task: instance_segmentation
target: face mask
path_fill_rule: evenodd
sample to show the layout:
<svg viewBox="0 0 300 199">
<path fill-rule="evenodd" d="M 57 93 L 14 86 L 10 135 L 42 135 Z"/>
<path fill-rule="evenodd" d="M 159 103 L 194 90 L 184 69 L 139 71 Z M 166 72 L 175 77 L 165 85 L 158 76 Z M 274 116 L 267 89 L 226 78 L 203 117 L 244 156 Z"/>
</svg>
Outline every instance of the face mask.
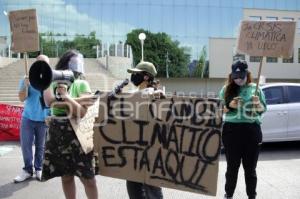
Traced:
<svg viewBox="0 0 300 199">
<path fill-rule="evenodd" d="M 239 79 L 241 78 L 235 79 L 234 80 L 235 84 L 239 85 L 237 86 L 242 86 L 246 84 L 247 80 L 247 77 L 243 78 L 245 79 Z"/>
<path fill-rule="evenodd" d="M 71 58 L 68 64 L 68 68 L 73 71 L 80 73 L 84 73 L 84 64 L 83 57 L 80 53 L 79 55 L 71 57 Z"/>
<path fill-rule="evenodd" d="M 131 81 L 135 86 L 139 86 L 144 80 L 144 76 L 142 74 L 138 73 L 134 74 L 132 74 L 131 77 Z"/>
</svg>

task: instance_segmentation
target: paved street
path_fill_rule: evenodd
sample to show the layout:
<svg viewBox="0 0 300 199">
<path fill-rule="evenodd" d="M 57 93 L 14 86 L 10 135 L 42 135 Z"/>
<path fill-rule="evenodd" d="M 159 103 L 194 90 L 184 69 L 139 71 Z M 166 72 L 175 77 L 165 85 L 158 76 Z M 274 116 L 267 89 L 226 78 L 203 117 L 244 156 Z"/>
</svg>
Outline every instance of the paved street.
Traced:
<svg viewBox="0 0 300 199">
<path fill-rule="evenodd" d="M 300 142 L 294 143 L 276 144 L 270 144 L 264 145 L 258 166 L 258 174 L 259 178 L 257 191 L 259 195 L 258 199 L 300 199 Z M 22 158 L 19 143 L 11 143 L 0 142 L 0 198 L 15 199 L 60 199 L 64 198 L 59 178 L 42 183 L 33 179 L 22 183 L 16 184 L 12 183 L 12 180 L 20 170 L 22 166 Z M 125 181 L 101 176 L 97 176 L 97 182 L 101 199 L 128 199 L 125 186 Z M 223 195 L 225 164 L 224 157 L 222 154 L 220 162 L 220 166 L 217 197 L 212 197 L 169 189 L 163 189 L 165 199 L 211 199 L 216 198 L 221 199 Z M 237 188 L 234 199 L 246 199 L 245 188 L 242 169 L 240 170 Z M 79 199 L 85 199 L 83 187 L 77 180 L 77 194 Z"/>
</svg>

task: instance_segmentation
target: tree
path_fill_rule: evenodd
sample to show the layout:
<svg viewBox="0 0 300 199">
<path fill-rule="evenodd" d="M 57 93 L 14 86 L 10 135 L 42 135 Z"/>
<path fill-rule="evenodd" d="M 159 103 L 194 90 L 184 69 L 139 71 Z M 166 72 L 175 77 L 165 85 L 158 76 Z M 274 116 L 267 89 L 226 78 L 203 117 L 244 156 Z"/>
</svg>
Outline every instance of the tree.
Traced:
<svg viewBox="0 0 300 199">
<path fill-rule="evenodd" d="M 203 76 L 206 60 L 207 54 L 206 46 L 205 45 L 202 49 L 202 51 L 201 51 L 199 60 L 195 70 L 194 75 L 195 77 L 199 77 L 202 78 Z"/>
<path fill-rule="evenodd" d="M 95 46 L 100 45 L 100 41 L 97 39 L 96 38 L 96 32 L 94 31 L 87 36 L 89 37 L 81 36 L 83 35 L 78 35 L 74 38 L 73 43 L 74 41 L 74 48 L 80 51 L 84 56 L 84 57 L 91 58 L 96 58 L 96 53 Z"/>
<path fill-rule="evenodd" d="M 55 37 L 59 38 L 62 36 L 66 36 L 66 33 L 62 34 L 58 33 L 55 34 L 51 32 L 44 33 L 40 33 L 40 48 L 42 53 L 50 57 L 58 57 L 60 56 L 68 50 L 71 49 L 76 49 L 80 51 L 83 55 L 84 57 L 89 58 L 96 58 L 96 50 L 93 46 L 100 45 L 101 41 L 96 38 L 96 32 L 94 31 L 87 36 L 81 35 L 76 35 L 74 39 L 72 40 L 65 39 L 65 40 L 56 39 Z M 36 52 L 34 53 L 30 53 L 30 57 L 36 57 L 38 53 Z"/>
<path fill-rule="evenodd" d="M 127 38 L 126 43 L 130 45 L 132 49 L 134 61 L 135 64 L 139 63 L 141 59 L 141 44 L 139 38 L 138 40 L 138 35 L 143 31 L 147 36 L 144 42 L 144 60 L 152 62 L 156 66 L 158 73 L 158 77 L 166 77 L 166 56 L 168 53 L 169 64 L 168 62 L 169 68 L 169 77 L 184 77 L 188 76 L 188 70 L 187 65 L 190 59 L 190 55 L 186 53 L 184 47 L 179 47 L 180 43 L 177 41 L 172 41 L 171 37 L 164 33 L 152 33 L 148 31 L 141 29 L 136 29 L 131 32 L 127 34 Z"/>
</svg>

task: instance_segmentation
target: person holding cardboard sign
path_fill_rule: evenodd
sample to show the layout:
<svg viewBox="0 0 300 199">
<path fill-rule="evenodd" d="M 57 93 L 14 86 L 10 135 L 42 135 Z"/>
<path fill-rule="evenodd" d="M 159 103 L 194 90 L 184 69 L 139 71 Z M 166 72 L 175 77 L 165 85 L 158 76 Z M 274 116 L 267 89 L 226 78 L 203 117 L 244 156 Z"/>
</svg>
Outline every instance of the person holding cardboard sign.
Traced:
<svg viewBox="0 0 300 199">
<path fill-rule="evenodd" d="M 227 84 L 222 89 L 220 92 L 220 99 L 224 101 L 225 106 L 224 110 L 225 114 L 222 135 L 222 139 L 224 147 L 227 164 L 225 191 L 226 193 L 224 199 L 232 199 L 236 186 L 239 168 L 241 161 L 245 172 L 246 191 L 249 199 L 256 199 L 256 188 L 257 182 L 256 169 L 262 137 L 261 127 L 260 126 L 262 113 L 266 111 L 266 103 L 264 95 L 260 88 L 258 94 L 259 95 L 255 96 L 256 88 L 256 84 L 252 83 L 252 79 L 251 74 L 248 70 L 248 66 L 246 61 L 237 60 L 232 65 L 232 71 L 229 75 Z"/>
<path fill-rule="evenodd" d="M 31 85 L 27 76 L 21 80 L 20 85 L 20 89 L 18 94 L 20 101 L 25 103 L 24 106 L 24 110 L 22 116 L 20 131 L 20 136 L 21 146 L 24 163 L 24 167 L 22 170 L 21 174 L 14 178 L 14 183 L 22 182 L 32 177 L 33 173 L 33 167 L 34 167 L 37 180 L 41 180 L 42 172 L 42 165 L 44 152 L 45 140 L 46 132 L 47 128 L 45 124 L 45 120 L 49 113 L 49 110 L 44 107 L 41 103 L 41 93 L 37 90 Z M 44 55 L 39 55 L 36 59 L 39 61 L 43 61 L 49 64 L 49 58 Z M 34 159 L 32 148 L 33 141 L 35 145 Z M 34 166 L 33 163 L 33 158 L 34 160 Z"/>
<path fill-rule="evenodd" d="M 134 85 L 138 87 L 138 92 L 140 92 L 144 94 L 151 94 L 156 95 L 161 93 L 163 92 L 155 89 L 153 82 L 154 82 L 154 78 L 157 74 L 157 72 L 155 66 L 150 62 L 141 61 L 136 67 L 132 69 L 128 69 L 128 73 L 131 73 L 131 81 Z M 127 188 L 128 194 L 130 199 L 163 199 L 163 196 L 161 188 L 145 184 L 146 183 L 140 183 L 127 180 Z"/>
<path fill-rule="evenodd" d="M 71 70 L 74 74 L 75 80 L 69 85 L 63 82 L 53 82 L 48 89 L 44 91 L 45 104 L 51 106 L 52 116 L 47 137 L 43 170 L 42 180 L 45 181 L 55 177 L 61 177 L 63 190 L 66 198 L 76 198 L 76 189 L 74 176 L 78 176 L 83 184 L 88 199 L 98 199 L 98 194 L 95 177 L 95 166 L 96 160 L 93 151 L 85 153 L 75 133 L 70 121 L 71 118 L 82 118 L 86 114 L 88 107 L 92 105 L 97 99 L 91 93 L 90 87 L 87 81 L 80 79 L 84 71 L 83 55 L 73 49 L 65 53 L 60 59 L 56 66 L 56 70 Z"/>
</svg>

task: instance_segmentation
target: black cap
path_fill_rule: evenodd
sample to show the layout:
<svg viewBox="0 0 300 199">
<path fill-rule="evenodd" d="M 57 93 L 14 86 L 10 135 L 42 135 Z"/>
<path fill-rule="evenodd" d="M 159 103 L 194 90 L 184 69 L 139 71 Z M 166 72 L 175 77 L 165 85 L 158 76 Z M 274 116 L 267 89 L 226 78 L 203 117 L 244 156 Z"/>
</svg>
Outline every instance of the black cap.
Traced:
<svg viewBox="0 0 300 199">
<path fill-rule="evenodd" d="M 246 77 L 247 73 L 248 69 L 247 71 L 248 66 L 246 61 L 242 60 L 236 60 L 232 65 L 232 71 L 231 73 L 232 79 L 237 79 L 239 78 L 244 79 Z"/>
</svg>

